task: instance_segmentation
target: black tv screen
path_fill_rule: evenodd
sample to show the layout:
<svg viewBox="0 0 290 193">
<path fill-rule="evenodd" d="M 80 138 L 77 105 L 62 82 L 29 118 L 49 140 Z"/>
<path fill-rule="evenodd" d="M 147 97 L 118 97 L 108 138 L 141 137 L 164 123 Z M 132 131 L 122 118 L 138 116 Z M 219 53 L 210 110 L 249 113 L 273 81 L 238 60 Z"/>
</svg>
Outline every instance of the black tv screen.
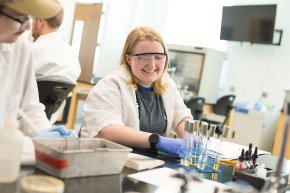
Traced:
<svg viewBox="0 0 290 193">
<path fill-rule="evenodd" d="M 276 10 L 276 5 L 247 5 L 245 6 L 227 6 L 223 7 L 220 37 L 221 40 L 239 41 L 244 42 L 258 43 L 267 44 L 273 44 L 273 37 L 275 24 Z"/>
</svg>

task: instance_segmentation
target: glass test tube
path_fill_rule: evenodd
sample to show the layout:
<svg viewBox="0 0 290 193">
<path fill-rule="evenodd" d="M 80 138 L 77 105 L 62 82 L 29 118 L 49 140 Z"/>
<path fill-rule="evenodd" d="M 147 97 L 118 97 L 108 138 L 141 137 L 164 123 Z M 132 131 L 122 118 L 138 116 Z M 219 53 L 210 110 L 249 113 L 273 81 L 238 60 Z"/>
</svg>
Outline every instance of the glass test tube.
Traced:
<svg viewBox="0 0 290 193">
<path fill-rule="evenodd" d="M 194 141 L 196 137 L 194 133 L 195 127 L 195 122 L 192 120 L 190 120 L 189 123 L 189 136 L 190 140 L 189 149 L 189 156 L 188 154 L 189 159 L 189 163 L 190 165 L 192 164 L 193 156 L 194 152 L 193 151 Z"/>
<path fill-rule="evenodd" d="M 207 139 L 208 127 L 208 123 L 206 122 L 201 122 L 201 149 L 200 153 L 201 152 L 198 160 L 199 166 L 199 168 L 203 170 L 205 165 L 203 162 L 205 158 L 206 154 Z"/>
<path fill-rule="evenodd" d="M 188 166 L 189 166 L 189 160 L 188 153 L 190 150 L 190 142 L 189 127 L 189 121 L 191 120 L 185 120 L 184 131 L 184 139 L 186 144 L 185 145 L 183 154 L 180 161 L 181 165 Z"/>
<path fill-rule="evenodd" d="M 200 121 L 196 120 L 193 120 L 193 128 L 194 126 L 193 131 L 194 135 L 192 136 L 194 136 L 192 148 L 191 165 L 197 164 L 196 163 L 198 159 L 197 159 L 200 153 L 200 143 L 201 145 L 200 140 Z"/>
<path fill-rule="evenodd" d="M 209 154 L 207 149 L 209 144 L 210 144 L 210 138 L 213 137 L 213 136 L 215 132 L 216 126 L 212 124 L 210 124 L 208 129 L 208 127 L 205 129 L 207 129 L 207 133 L 205 133 L 206 137 L 206 141 L 205 143 L 203 157 L 201 161 L 201 170 L 204 170 L 206 165 L 207 165 L 208 159 Z"/>
<path fill-rule="evenodd" d="M 222 129 L 222 134 L 219 136 L 221 137 L 220 142 L 218 145 L 217 153 L 216 158 L 216 163 L 217 163 L 219 162 L 218 158 L 220 150 L 220 147 L 223 141 L 223 139 L 226 139 L 228 135 L 230 128 L 229 126 L 224 125 Z M 214 169 L 219 169 L 217 168 L 218 164 L 216 165 Z"/>
</svg>

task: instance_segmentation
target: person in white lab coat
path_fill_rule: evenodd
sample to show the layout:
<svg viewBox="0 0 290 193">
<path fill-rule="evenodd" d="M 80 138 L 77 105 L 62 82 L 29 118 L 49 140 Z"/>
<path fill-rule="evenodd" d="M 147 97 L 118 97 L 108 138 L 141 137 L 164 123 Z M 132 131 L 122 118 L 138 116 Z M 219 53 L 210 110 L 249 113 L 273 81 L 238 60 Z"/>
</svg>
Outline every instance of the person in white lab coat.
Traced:
<svg viewBox="0 0 290 193">
<path fill-rule="evenodd" d="M 156 150 L 175 155 L 177 155 L 180 147 L 185 144 L 183 140 L 170 138 L 171 133 L 175 133 L 179 137 L 183 137 L 185 120 L 192 117 L 190 111 L 185 105 L 177 89 L 176 85 L 166 72 L 168 65 L 168 57 L 164 42 L 161 37 L 154 29 L 147 27 L 140 27 L 134 29 L 128 36 L 121 56 L 120 69 L 104 77 L 90 92 L 85 102 L 84 108 L 85 120 L 84 126 L 81 131 L 81 137 L 101 137 L 127 146 L 139 148 L 146 148 L 157 151 Z"/>
<path fill-rule="evenodd" d="M 34 42 L 32 45 L 32 53 L 35 71 L 37 81 L 38 80 L 53 80 L 63 82 L 76 83 L 81 71 L 80 65 L 77 53 L 74 53 L 73 49 L 62 37 L 58 32 L 58 30 L 62 23 L 64 12 L 62 8 L 61 11 L 56 15 L 50 18 L 45 19 L 35 17 L 32 21 L 32 35 L 34 38 Z"/>
<path fill-rule="evenodd" d="M 34 38 L 34 42 L 31 46 L 34 65 L 36 77 L 37 81 L 42 80 L 56 81 L 75 84 L 81 72 L 81 69 L 79 61 L 78 56 L 73 50 L 73 49 L 61 36 L 58 32 L 58 30 L 62 23 L 64 11 L 62 7 L 60 12 L 56 15 L 50 18 L 33 18 L 32 23 L 32 35 Z M 53 124 L 62 113 L 65 105 L 65 100 L 58 110 L 51 116 L 50 121 Z"/>
<path fill-rule="evenodd" d="M 31 51 L 28 43 L 23 38 L 19 38 L 24 31 L 30 29 L 30 15 L 37 17 L 51 17 L 60 11 L 61 7 L 57 3 L 52 0 L 14 0 L 12 1 L 6 0 L 0 2 L 0 89 L 0 132 L 3 128 L 6 120 L 11 119 L 18 119 L 20 122 L 20 128 L 27 136 L 60 136 L 74 134 L 64 128 L 50 128 L 52 127 L 46 117 L 44 110 L 44 106 L 39 102 L 38 93 L 34 71 L 32 61 Z M 29 118 L 37 130 L 31 130 L 32 126 L 27 123 L 18 113 L 20 108 Z"/>
</svg>

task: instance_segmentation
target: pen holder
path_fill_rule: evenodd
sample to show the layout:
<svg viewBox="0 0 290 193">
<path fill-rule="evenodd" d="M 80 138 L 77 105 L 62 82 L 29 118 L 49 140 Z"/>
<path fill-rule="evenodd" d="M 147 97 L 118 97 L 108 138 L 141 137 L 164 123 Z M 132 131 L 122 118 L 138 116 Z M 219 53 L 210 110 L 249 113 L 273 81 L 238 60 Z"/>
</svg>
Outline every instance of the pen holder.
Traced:
<svg viewBox="0 0 290 193">
<path fill-rule="evenodd" d="M 188 149 L 185 147 L 181 147 L 179 154 L 181 161 L 179 164 L 179 166 L 187 170 L 188 171 L 202 173 L 220 173 L 219 167 L 221 154 L 215 151 L 209 150 L 210 149 L 194 148 Z M 189 164 L 184 164 L 184 163 L 188 163 Z"/>
</svg>

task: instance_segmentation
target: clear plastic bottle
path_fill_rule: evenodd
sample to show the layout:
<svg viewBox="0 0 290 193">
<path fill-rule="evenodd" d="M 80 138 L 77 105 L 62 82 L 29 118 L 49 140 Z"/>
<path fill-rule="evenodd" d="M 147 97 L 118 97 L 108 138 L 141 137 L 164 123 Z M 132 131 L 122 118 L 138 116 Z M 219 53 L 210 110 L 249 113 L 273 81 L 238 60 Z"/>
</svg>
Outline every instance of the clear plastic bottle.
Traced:
<svg viewBox="0 0 290 193">
<path fill-rule="evenodd" d="M 10 183 L 16 181 L 17 178 L 19 173 L 21 162 L 20 163 L 21 158 L 22 148 L 24 137 L 21 131 L 18 130 L 18 124 L 17 120 L 8 120 L 5 125 L 5 126 L 0 132 L 0 183 Z"/>
</svg>

